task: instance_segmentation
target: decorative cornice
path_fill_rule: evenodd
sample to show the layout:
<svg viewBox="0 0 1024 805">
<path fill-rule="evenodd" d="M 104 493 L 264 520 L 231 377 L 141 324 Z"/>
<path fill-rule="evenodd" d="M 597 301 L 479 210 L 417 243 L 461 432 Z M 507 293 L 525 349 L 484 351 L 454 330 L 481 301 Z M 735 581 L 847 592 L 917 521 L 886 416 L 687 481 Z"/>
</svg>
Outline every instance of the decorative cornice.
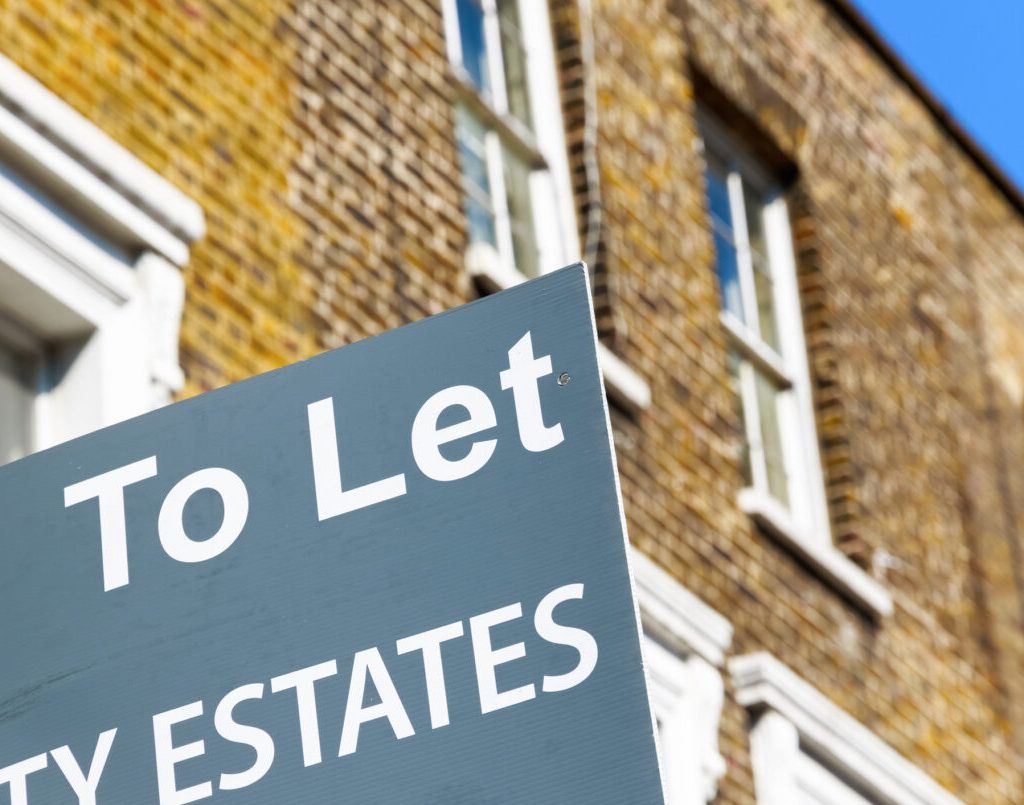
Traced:
<svg viewBox="0 0 1024 805">
<path fill-rule="evenodd" d="M 896 805 L 962 805 L 960 801 L 865 727 L 768 653 L 760 652 L 731 658 L 728 665 L 733 680 L 737 702 L 749 709 L 775 711 L 792 723 L 799 734 L 800 744 L 867 790 Z"/>
<path fill-rule="evenodd" d="M 631 552 L 631 564 L 637 587 L 641 617 L 646 631 L 672 648 L 699 655 L 717 668 L 723 665 L 725 653 L 731 642 L 733 629 L 728 620 L 687 590 L 669 574 L 636 549 Z"/>
<path fill-rule="evenodd" d="M 88 210 L 112 229 L 128 233 L 135 239 L 180 266 L 188 258 L 188 244 L 202 236 L 205 226 L 202 208 L 7 58 L 0 56 L 0 153 L 9 164 L 59 191 L 61 197 Z"/>
</svg>

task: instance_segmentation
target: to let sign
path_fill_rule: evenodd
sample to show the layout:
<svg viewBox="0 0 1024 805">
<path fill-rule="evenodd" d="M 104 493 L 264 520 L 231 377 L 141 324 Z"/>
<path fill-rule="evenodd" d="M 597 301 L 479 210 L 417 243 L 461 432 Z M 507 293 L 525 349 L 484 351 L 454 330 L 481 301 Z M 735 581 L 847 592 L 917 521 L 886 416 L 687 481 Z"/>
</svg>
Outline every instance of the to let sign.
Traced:
<svg viewBox="0 0 1024 805">
<path fill-rule="evenodd" d="M 467 803 L 660 803 L 662 799 L 626 549 L 585 268 L 577 265 L 479 302 L 121 424 L 0 468 L 0 802 L 24 803 Z"/>
</svg>

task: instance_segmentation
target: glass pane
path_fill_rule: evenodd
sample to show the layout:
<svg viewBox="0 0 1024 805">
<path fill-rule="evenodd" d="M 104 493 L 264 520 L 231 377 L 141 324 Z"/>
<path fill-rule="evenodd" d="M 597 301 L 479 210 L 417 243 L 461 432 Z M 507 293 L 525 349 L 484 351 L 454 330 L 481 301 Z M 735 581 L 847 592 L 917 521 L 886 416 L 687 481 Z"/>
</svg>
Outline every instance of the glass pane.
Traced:
<svg viewBox="0 0 1024 805">
<path fill-rule="evenodd" d="M 764 375 L 755 369 L 758 411 L 760 419 L 762 446 L 767 477 L 768 491 L 781 502 L 788 505 L 788 485 L 783 454 L 778 408 L 780 390 Z"/>
<path fill-rule="evenodd" d="M 481 2 L 477 0 L 456 0 L 463 66 L 474 84 L 486 98 L 490 98 L 490 87 L 487 64 L 486 44 L 484 30 L 484 13 Z"/>
<path fill-rule="evenodd" d="M 510 226 L 512 235 L 515 266 L 526 276 L 537 276 L 539 272 L 539 258 L 533 224 L 529 183 L 531 171 L 527 164 L 505 148 L 503 154 Z"/>
<path fill-rule="evenodd" d="M 502 58 L 504 69 L 509 112 L 529 128 L 531 124 L 527 79 L 526 54 L 524 49 L 518 10 L 518 0 L 498 0 L 498 12 L 501 35 Z"/>
<path fill-rule="evenodd" d="M 719 232 L 715 230 L 714 238 L 716 261 L 716 271 L 723 308 L 731 313 L 741 320 L 745 322 L 740 286 L 737 253 L 735 247 L 729 239 Z"/>
<path fill-rule="evenodd" d="M 486 156 L 485 142 L 486 128 L 461 106 L 456 111 L 456 133 L 462 170 L 465 211 L 468 219 L 470 243 L 486 242 L 496 246 L 497 242 L 490 184 Z"/>
<path fill-rule="evenodd" d="M 36 367 L 34 359 L 18 357 L 0 346 L 0 464 L 4 464 L 26 455 L 31 449 L 30 437 L 35 394 L 33 381 Z"/>
<path fill-rule="evenodd" d="M 469 239 L 471 243 L 486 242 L 497 248 L 497 243 L 494 216 L 490 208 L 471 196 L 467 196 L 465 202 L 465 211 L 467 216 L 469 228 Z"/>
<path fill-rule="evenodd" d="M 706 186 L 709 208 L 713 218 L 731 234 L 733 230 L 733 223 L 729 203 L 727 184 L 728 171 L 723 163 L 710 152 L 707 157 L 708 172 L 706 178 Z"/>
<path fill-rule="evenodd" d="M 764 201 L 757 196 L 748 184 L 743 182 L 743 192 L 746 222 L 748 233 L 748 240 L 752 251 L 756 257 L 760 257 L 763 262 L 767 265 L 767 249 L 764 230 Z"/>
<path fill-rule="evenodd" d="M 753 482 L 751 469 L 750 442 L 747 430 L 740 373 L 742 360 L 736 351 L 729 351 L 729 371 L 734 403 L 734 412 L 742 432 L 742 440 L 740 446 L 740 462 L 743 481 L 746 486 L 751 486 Z"/>
<path fill-rule="evenodd" d="M 743 193 L 748 242 L 751 250 L 751 260 L 754 276 L 756 299 L 758 311 L 759 329 L 762 340 L 773 348 L 776 352 L 780 352 L 773 286 L 765 236 L 763 199 L 756 194 L 748 183 L 743 182 Z"/>
<path fill-rule="evenodd" d="M 753 268 L 758 311 L 760 334 L 763 341 L 772 347 L 778 354 L 782 351 L 779 343 L 773 284 L 767 265 L 755 258 Z"/>
<path fill-rule="evenodd" d="M 486 195 L 490 196 L 490 189 L 485 144 L 486 128 L 462 107 L 458 107 L 456 114 L 456 133 L 460 154 L 464 182 L 469 183 Z"/>
<path fill-rule="evenodd" d="M 739 268 L 737 251 L 735 245 L 733 223 L 729 202 L 728 185 L 728 171 L 725 163 L 709 150 L 707 157 L 706 189 L 714 239 L 716 263 L 716 271 L 723 308 L 745 322 L 739 275 Z"/>
</svg>

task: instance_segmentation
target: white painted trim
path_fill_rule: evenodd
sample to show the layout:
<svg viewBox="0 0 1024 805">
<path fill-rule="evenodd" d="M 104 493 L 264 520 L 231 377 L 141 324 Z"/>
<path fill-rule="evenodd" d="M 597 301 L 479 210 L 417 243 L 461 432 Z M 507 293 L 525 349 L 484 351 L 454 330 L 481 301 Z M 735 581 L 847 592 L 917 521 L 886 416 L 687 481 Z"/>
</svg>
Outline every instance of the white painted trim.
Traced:
<svg viewBox="0 0 1024 805">
<path fill-rule="evenodd" d="M 664 644 L 678 651 L 697 654 L 715 667 L 721 667 L 734 630 L 728 620 L 687 590 L 668 573 L 635 548 L 632 552 L 632 566 L 639 594 L 641 615 L 646 631 Z"/>
<path fill-rule="evenodd" d="M 191 242 L 201 237 L 206 229 L 201 207 L 147 166 L 8 59 L 0 55 L 0 104 L 39 134 L 41 140 L 50 142 L 137 208 L 140 214 L 146 216 L 181 242 Z M 68 181 L 58 175 L 57 180 Z M 88 187 L 81 192 L 91 192 Z M 173 260 L 175 255 L 166 255 Z"/>
<path fill-rule="evenodd" d="M 715 797 L 718 782 L 727 766 L 718 749 L 718 730 L 725 688 L 719 670 L 732 638 L 732 627 L 726 619 L 687 590 L 669 574 L 636 549 L 631 547 L 630 560 L 646 641 L 647 670 L 652 708 L 661 725 L 660 745 L 663 777 L 669 805 L 702 805 Z"/>
<path fill-rule="evenodd" d="M 441 0 L 443 25 L 444 25 L 446 48 L 449 61 L 454 68 L 464 70 L 462 62 L 462 53 L 456 0 Z"/>
<path fill-rule="evenodd" d="M 832 538 L 825 488 L 825 481 L 816 429 L 816 419 L 810 382 L 810 374 L 789 217 L 785 201 L 779 196 L 765 208 L 765 229 L 774 284 L 781 350 L 794 383 L 789 396 L 782 401 L 785 426 L 793 430 L 788 435 L 789 449 L 784 450 L 789 478 L 793 488 L 802 493 L 791 497 L 794 517 L 811 538 L 819 537 L 830 545 Z"/>
<path fill-rule="evenodd" d="M 575 208 L 567 155 L 554 49 L 546 0 L 518 0 L 519 21 L 526 66 L 532 133 L 508 112 L 495 2 L 491 0 L 481 0 L 486 33 L 487 69 L 491 85 L 491 99 L 483 98 L 463 67 L 456 0 L 441 0 L 448 56 L 458 100 L 506 146 L 517 152 L 532 168 L 529 180 L 531 213 L 539 270 L 544 273 L 580 260 Z M 503 157 L 495 142 L 488 150 L 489 177 L 499 251 L 508 268 L 515 269 L 503 176 Z"/>
<path fill-rule="evenodd" d="M 130 298 L 134 289 L 134 280 L 129 267 L 101 250 L 80 233 L 7 178 L 0 175 L 0 264 L 8 269 L 0 272 L 0 299 L 11 314 L 36 322 L 37 334 L 46 337 L 64 337 L 83 333 L 98 325 L 110 312 Z"/>
<path fill-rule="evenodd" d="M 761 371 L 781 389 L 786 390 L 794 385 L 789 371 L 780 357 L 760 340 L 743 321 L 724 308 L 720 313 L 720 321 L 730 338 L 730 342 Z"/>
<path fill-rule="evenodd" d="M 25 337 L 45 344 L 47 366 L 35 406 L 31 447 L 41 449 L 165 404 L 184 381 L 178 361 L 178 331 L 184 298 L 184 283 L 179 266 L 188 259 L 188 243 L 203 233 L 203 210 L 12 63 L 0 56 L 0 161 L 7 170 L 0 177 L 0 310 Z"/>
<path fill-rule="evenodd" d="M 802 752 L 797 752 L 797 770 L 796 774 L 801 802 L 827 803 L 831 805 L 877 805 L 825 765 L 819 762 L 812 756 Z"/>
<path fill-rule="evenodd" d="M 739 280 L 746 324 L 724 310 L 720 319 L 733 347 L 781 389 L 775 400 L 787 489 L 787 499 L 792 518 L 807 536 L 831 542 L 831 531 L 818 446 L 792 240 L 786 204 L 775 181 L 752 158 L 745 146 L 706 110 L 700 110 L 698 116 L 706 148 L 726 164 L 728 197 L 737 252 Z M 774 347 L 758 334 L 758 307 L 743 186 L 747 186 L 760 200 L 767 261 L 772 285 L 772 303 L 779 346 Z M 751 450 L 751 473 L 754 487 L 768 491 L 768 477 L 759 437 L 757 394 L 752 373 L 744 369 L 741 389 Z"/>
<path fill-rule="evenodd" d="M 645 645 L 651 706 L 660 727 L 659 738 L 660 761 L 666 796 L 666 805 L 701 805 L 714 799 L 719 781 L 726 771 L 726 763 L 719 750 L 718 741 L 719 726 L 724 696 L 724 686 L 720 672 L 704 659 L 695 655 L 684 658 L 649 637 Z"/>
<path fill-rule="evenodd" d="M 862 789 L 893 805 L 961 805 L 960 801 L 865 727 L 768 653 L 760 652 L 732 658 L 728 663 L 738 703 L 747 708 L 776 713 L 792 724 L 798 734 L 800 747 L 853 781 Z M 754 753 L 755 773 L 760 780 L 758 790 L 760 802 L 761 786 L 775 779 L 784 784 L 784 768 L 760 762 Z M 764 798 L 765 802 L 790 802 L 790 800 Z"/>
<path fill-rule="evenodd" d="M 754 772 L 755 794 L 757 805 L 794 805 L 800 802 L 798 767 L 800 754 L 799 734 L 794 725 L 785 716 L 773 711 L 762 713 L 751 730 L 750 738 L 751 760 Z"/>
<path fill-rule="evenodd" d="M 533 127 L 537 143 L 547 165 L 546 173 L 535 173 L 531 180 L 534 214 L 534 228 L 537 234 L 541 272 L 549 271 L 580 260 L 579 239 L 566 142 L 548 0 L 519 0 L 522 31 L 527 54 L 527 66 Z"/>
<path fill-rule="evenodd" d="M 170 403 L 173 394 L 183 388 L 185 380 L 183 371 L 179 364 L 179 345 L 180 325 L 185 302 L 185 287 L 181 272 L 174 266 L 157 254 L 147 252 L 136 262 L 136 267 L 148 331 L 146 359 L 151 382 L 151 407 L 157 407 Z"/>
<path fill-rule="evenodd" d="M 650 386 L 639 374 L 603 344 L 599 344 L 598 351 L 604 373 L 607 391 L 619 404 L 634 410 L 647 410 L 651 405 L 652 399 Z"/>
<path fill-rule="evenodd" d="M 779 350 L 772 349 L 752 327 L 724 309 L 719 316 L 731 346 L 745 359 L 741 373 L 741 392 L 751 457 L 752 487 L 739 492 L 739 507 L 770 533 L 805 559 L 816 571 L 874 617 L 886 617 L 893 611 L 893 599 L 885 588 L 833 546 L 825 491 L 825 481 L 819 452 L 792 239 L 785 201 L 759 166 L 749 156 L 743 146 L 712 116 L 703 109 L 698 116 L 707 146 L 727 162 L 730 206 L 740 254 L 740 270 L 747 321 L 757 321 L 752 264 L 747 253 L 747 220 L 740 182 L 748 182 L 766 201 L 763 210 L 763 227 L 772 281 Z M 782 390 L 775 399 L 787 482 L 788 506 L 770 495 L 761 442 L 751 437 L 761 433 L 753 373 L 746 367 L 755 366 Z"/>
<path fill-rule="evenodd" d="M 484 242 L 470 243 L 465 256 L 465 264 L 467 272 L 473 279 L 481 283 L 488 292 L 495 292 L 508 289 L 528 280 L 528 278 L 507 262 L 503 260 L 497 250 L 491 244 Z"/>
<path fill-rule="evenodd" d="M 893 611 L 893 599 L 888 590 L 852 561 L 835 548 L 830 541 L 812 538 L 799 529 L 788 510 L 766 492 L 751 487 L 739 491 L 738 500 L 739 508 L 774 537 L 798 554 L 820 575 L 865 609 L 867 613 L 877 618 L 889 617 Z"/>
<path fill-rule="evenodd" d="M 162 253 L 179 265 L 187 261 L 188 249 L 186 242 L 172 233 L 117 190 L 106 180 L 98 177 L 84 165 L 6 109 L 0 106 L 0 155 L 13 165 L 45 179 L 37 184 L 58 187 L 61 203 L 78 210 L 86 210 L 103 224 L 99 227 L 112 234 L 111 240 L 133 245 L 137 242 Z"/>
</svg>

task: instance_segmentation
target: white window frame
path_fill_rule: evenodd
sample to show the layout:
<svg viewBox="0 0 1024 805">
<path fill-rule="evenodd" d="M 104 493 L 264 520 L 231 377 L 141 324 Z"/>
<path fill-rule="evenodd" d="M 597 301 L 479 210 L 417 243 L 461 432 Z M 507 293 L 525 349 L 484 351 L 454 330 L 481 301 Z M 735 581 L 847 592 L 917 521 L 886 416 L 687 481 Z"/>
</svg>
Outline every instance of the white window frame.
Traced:
<svg viewBox="0 0 1024 805">
<path fill-rule="evenodd" d="M 772 350 L 754 329 L 723 307 L 719 316 L 729 344 L 747 361 L 741 368 L 745 433 L 760 433 L 753 366 L 766 375 L 778 388 L 778 419 L 788 491 L 788 506 L 770 493 L 763 462 L 751 455 L 752 483 L 738 493 L 738 505 L 754 520 L 810 563 L 818 572 L 876 618 L 892 614 L 892 595 L 876 580 L 834 547 L 816 430 L 813 399 L 788 210 L 781 190 L 735 137 L 705 109 L 698 115 L 705 148 L 726 154 L 733 165 L 727 181 L 731 213 L 738 240 L 737 258 L 746 321 L 757 322 L 752 260 L 744 243 L 748 233 L 740 177 L 766 199 L 763 222 L 780 350 Z"/>
<path fill-rule="evenodd" d="M 800 801 L 800 793 L 818 791 L 831 795 L 837 802 L 857 802 L 857 797 L 886 805 L 962 805 L 961 801 L 771 655 L 761 652 L 732 658 L 728 663 L 738 703 L 752 711 L 757 719 L 749 737 L 758 805 L 789 805 Z"/>
<path fill-rule="evenodd" d="M 644 652 L 652 713 L 660 724 L 659 748 L 666 805 L 704 805 L 715 797 L 718 782 L 727 769 L 718 747 L 718 736 L 724 689 L 720 670 L 732 638 L 732 628 L 728 620 L 701 601 L 643 554 L 633 550 L 629 559 L 636 584 L 641 620 L 645 635 Z"/>
<path fill-rule="evenodd" d="M 46 355 L 44 343 L 23 327 L 0 313 L 0 353 L 10 356 L 16 367 L 19 362 L 28 362 L 31 376 L 24 378 L 28 387 L 23 390 L 29 407 L 28 421 L 20 424 L 28 430 L 20 429 L 13 440 L 16 445 L 20 442 L 22 450 L 31 450 L 34 442 L 37 416 L 37 406 L 34 399 L 43 388 Z M 0 465 L 23 455 L 16 447 L 15 451 L 0 453 Z M 0 428 L 5 429 L 13 427 L 8 417 L 0 417 Z M 4 434 L 0 434 L 0 445 L 4 442 Z"/>
<path fill-rule="evenodd" d="M 514 265 L 501 158 L 501 141 L 509 142 L 536 167 L 530 178 L 531 208 L 541 274 L 580 261 L 579 241 L 547 0 L 517 0 L 526 56 L 532 134 L 508 114 L 503 68 L 498 41 L 495 0 L 481 0 L 486 15 L 485 30 L 489 60 L 489 75 L 494 97 L 490 103 L 483 99 L 463 66 L 456 0 L 442 0 L 447 53 L 455 81 L 457 102 L 467 106 L 489 131 L 485 141 L 492 201 L 495 208 L 497 251 L 487 243 L 470 243 L 465 257 L 468 274 L 491 291 L 505 290 L 529 279 Z M 651 406 L 651 387 L 642 377 L 601 343 L 597 347 L 608 393 L 629 410 L 643 411 Z"/>
<path fill-rule="evenodd" d="M 201 208 L 9 60 L 0 55 L 0 163 L 12 173 L 0 176 L 0 311 L 24 330 L 22 337 L 47 346 L 48 355 L 59 344 L 58 364 L 38 395 L 30 446 L 35 451 L 143 412 L 167 402 L 184 381 L 178 358 L 178 331 L 185 293 L 180 268 L 188 259 L 189 244 L 204 233 L 204 220 Z M 96 244 L 97 234 L 131 257 L 131 263 Z"/>
</svg>

